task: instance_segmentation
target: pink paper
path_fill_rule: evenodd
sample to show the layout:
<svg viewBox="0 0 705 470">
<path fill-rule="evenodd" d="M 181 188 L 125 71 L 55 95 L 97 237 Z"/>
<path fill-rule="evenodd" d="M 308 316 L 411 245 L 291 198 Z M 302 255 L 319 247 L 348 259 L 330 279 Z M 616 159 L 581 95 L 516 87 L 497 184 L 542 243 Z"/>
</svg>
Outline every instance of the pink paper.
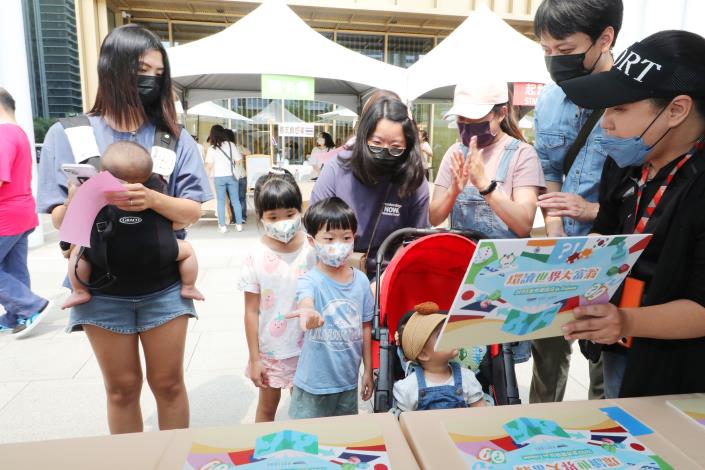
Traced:
<svg viewBox="0 0 705 470">
<path fill-rule="evenodd" d="M 125 192 L 125 186 L 106 170 L 92 177 L 77 189 L 65 214 L 59 233 L 60 240 L 81 246 L 90 247 L 90 237 L 95 218 L 102 208 L 107 205 L 106 192 Z"/>
<path fill-rule="evenodd" d="M 343 150 L 343 147 L 340 147 L 333 150 L 323 153 L 319 153 L 316 155 L 316 159 L 318 164 L 323 165 L 327 164 L 333 157 L 337 156 L 339 152 Z"/>
</svg>

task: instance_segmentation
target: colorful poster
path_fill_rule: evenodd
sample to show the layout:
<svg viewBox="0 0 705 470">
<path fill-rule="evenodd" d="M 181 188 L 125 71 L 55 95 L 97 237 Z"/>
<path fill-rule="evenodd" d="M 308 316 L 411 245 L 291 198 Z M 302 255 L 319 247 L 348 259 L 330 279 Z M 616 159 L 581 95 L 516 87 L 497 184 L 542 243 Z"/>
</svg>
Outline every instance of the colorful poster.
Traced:
<svg viewBox="0 0 705 470">
<path fill-rule="evenodd" d="M 441 350 L 480 345 L 511 342 L 562 335 L 560 327 L 572 319 L 572 309 L 578 306 L 607 303 L 619 287 L 649 242 L 651 235 L 633 235 L 495 240 L 479 241 L 463 282 L 457 293 L 436 347 Z"/>
<path fill-rule="evenodd" d="M 202 430 L 194 431 L 195 439 L 183 470 L 275 469 L 280 470 L 290 469 L 363 470 L 389 470 L 391 467 L 381 431 L 372 421 L 365 421 L 363 426 L 331 426 L 323 420 L 319 423 L 307 422 L 287 422 L 274 424 L 274 428 L 260 425 L 243 426 L 221 430 Z M 264 428 L 275 431 L 258 435 L 255 430 Z"/>
<path fill-rule="evenodd" d="M 506 422 L 498 429 L 488 429 L 486 422 L 463 419 L 447 422 L 446 427 L 452 440 L 469 468 L 475 470 L 564 470 L 619 469 L 665 470 L 674 468 L 651 451 L 635 437 L 640 432 L 632 430 L 631 425 L 648 435 L 651 431 L 618 407 L 563 411 L 547 416 L 520 417 Z M 627 422 L 617 421 L 617 417 Z"/>
<path fill-rule="evenodd" d="M 693 420 L 705 429 L 705 397 L 701 398 L 677 399 L 667 400 L 667 403 Z"/>
</svg>

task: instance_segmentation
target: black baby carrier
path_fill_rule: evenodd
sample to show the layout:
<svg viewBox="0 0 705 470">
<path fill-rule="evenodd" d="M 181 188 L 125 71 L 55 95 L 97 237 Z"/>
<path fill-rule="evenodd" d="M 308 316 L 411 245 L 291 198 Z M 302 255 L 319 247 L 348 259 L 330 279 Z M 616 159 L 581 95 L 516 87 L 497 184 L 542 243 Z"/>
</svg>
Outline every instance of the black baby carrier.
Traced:
<svg viewBox="0 0 705 470">
<path fill-rule="evenodd" d="M 98 214 L 93 225 L 90 241 L 90 248 L 82 247 L 80 252 L 92 265 L 91 279 L 81 279 L 76 275 L 79 282 L 89 288 L 108 295 L 139 295 L 159 291 L 179 281 L 177 260 L 178 248 L 172 222 L 150 209 L 138 212 L 123 211 L 113 206 L 106 206 Z M 76 162 L 90 164 L 100 170 L 100 155 L 90 122 L 85 115 L 60 120 L 69 139 Z M 168 133 L 157 130 L 151 153 L 153 158 L 169 159 L 169 152 L 175 156 L 176 139 Z M 167 191 L 164 176 L 154 173 L 144 185 L 149 188 L 161 192 Z"/>
</svg>

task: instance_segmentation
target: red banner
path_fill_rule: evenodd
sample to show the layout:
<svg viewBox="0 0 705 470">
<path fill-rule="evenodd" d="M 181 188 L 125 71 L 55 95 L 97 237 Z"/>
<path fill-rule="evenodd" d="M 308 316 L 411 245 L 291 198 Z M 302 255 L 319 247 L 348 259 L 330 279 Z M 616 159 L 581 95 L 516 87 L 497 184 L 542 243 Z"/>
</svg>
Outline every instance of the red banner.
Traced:
<svg viewBox="0 0 705 470">
<path fill-rule="evenodd" d="M 545 84 L 537 83 L 514 83 L 513 106 L 535 106 L 539 95 Z"/>
</svg>

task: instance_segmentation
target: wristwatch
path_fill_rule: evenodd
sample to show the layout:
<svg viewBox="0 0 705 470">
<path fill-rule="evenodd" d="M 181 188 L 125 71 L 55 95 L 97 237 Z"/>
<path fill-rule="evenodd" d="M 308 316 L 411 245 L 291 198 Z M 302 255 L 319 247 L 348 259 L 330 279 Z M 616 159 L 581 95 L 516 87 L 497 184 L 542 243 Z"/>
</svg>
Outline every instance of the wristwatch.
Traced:
<svg viewBox="0 0 705 470">
<path fill-rule="evenodd" d="M 492 180 L 488 187 L 486 189 L 479 191 L 480 196 L 485 196 L 489 194 L 495 190 L 497 186 L 497 182 L 496 180 Z"/>
</svg>

